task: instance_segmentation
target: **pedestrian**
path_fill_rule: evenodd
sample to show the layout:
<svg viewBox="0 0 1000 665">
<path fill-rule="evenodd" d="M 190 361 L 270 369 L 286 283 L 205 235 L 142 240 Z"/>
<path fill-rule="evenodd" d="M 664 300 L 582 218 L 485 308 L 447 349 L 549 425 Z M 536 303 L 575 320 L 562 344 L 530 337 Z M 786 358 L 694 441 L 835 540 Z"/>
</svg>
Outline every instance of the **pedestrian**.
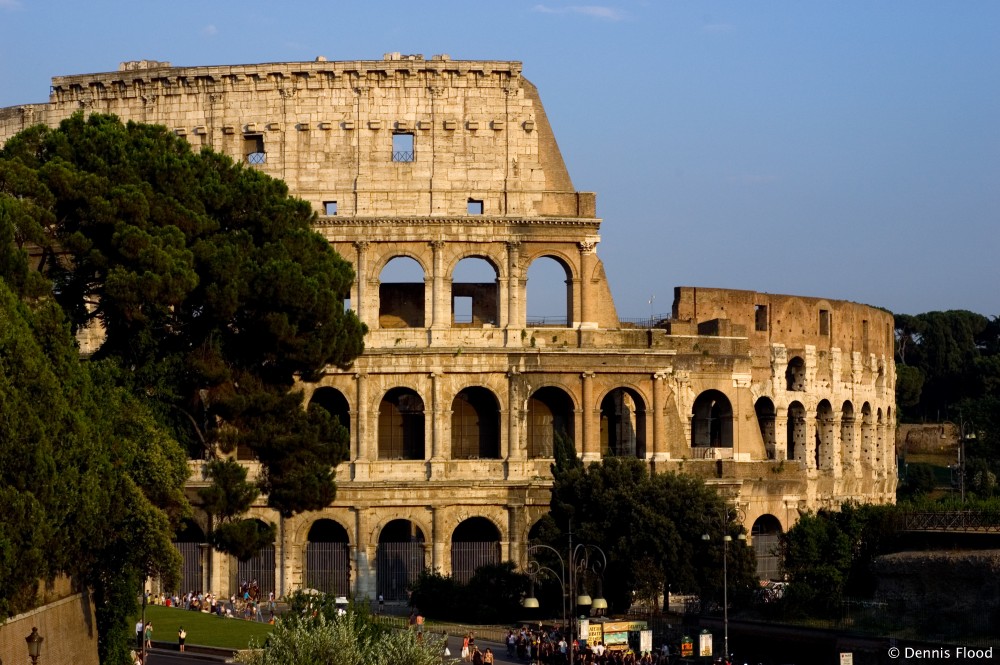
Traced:
<svg viewBox="0 0 1000 665">
<path fill-rule="evenodd" d="M 178 632 L 179 651 L 184 653 L 185 649 L 185 642 L 187 633 L 181 625 Z"/>
<path fill-rule="evenodd" d="M 378 614 L 382 614 L 384 610 L 384 597 L 382 593 L 378 594 Z"/>
<path fill-rule="evenodd" d="M 494 655 L 491 648 L 486 648 L 485 652 L 483 655 L 483 665 L 494 665 Z"/>
<path fill-rule="evenodd" d="M 148 649 L 152 648 L 151 637 L 152 639 L 153 627 L 152 622 L 146 623 L 145 632 L 145 647 Z"/>
<path fill-rule="evenodd" d="M 136 640 L 137 650 L 141 651 L 143 646 L 144 634 L 144 622 L 140 619 L 136 624 L 135 628 L 136 636 Z"/>
<path fill-rule="evenodd" d="M 425 619 L 422 614 L 418 613 L 416 617 L 416 628 L 418 636 L 422 636 L 424 628 Z"/>
<path fill-rule="evenodd" d="M 461 655 L 463 662 L 469 662 L 470 652 L 469 642 L 470 638 L 468 634 L 466 634 L 463 639 L 463 644 L 462 648 Z"/>
<path fill-rule="evenodd" d="M 482 652 L 479 651 L 478 646 L 475 645 L 471 647 L 472 649 L 472 661 L 473 665 L 484 665 L 484 660 Z"/>
</svg>

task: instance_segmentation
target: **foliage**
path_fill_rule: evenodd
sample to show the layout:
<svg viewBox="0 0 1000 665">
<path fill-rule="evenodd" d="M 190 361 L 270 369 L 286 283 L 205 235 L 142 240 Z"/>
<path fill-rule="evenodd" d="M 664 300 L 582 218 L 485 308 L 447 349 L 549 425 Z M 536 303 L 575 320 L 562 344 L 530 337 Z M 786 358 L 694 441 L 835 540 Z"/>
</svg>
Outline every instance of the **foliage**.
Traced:
<svg viewBox="0 0 1000 665">
<path fill-rule="evenodd" d="M 6 617 L 34 606 L 37 582 L 65 574 L 92 591 L 96 608 L 101 662 L 125 662 L 130 642 L 127 621 L 146 573 L 173 581 L 180 570 L 179 556 L 170 543 L 174 525 L 191 510 L 180 489 L 187 474 L 184 453 L 131 394 L 113 385 L 117 368 L 110 363 L 82 362 L 61 309 L 49 298 L 19 298 L 4 279 L 0 284 L 0 415 L 0 497 L 5 509 L 5 519 L 0 522 L 0 616 Z M 30 284 L 14 281 L 24 296 Z"/>
<path fill-rule="evenodd" d="M 437 619 L 486 624 L 497 623 L 508 623 L 523 617 L 524 611 L 520 604 L 529 589 L 529 579 L 526 575 L 517 571 L 514 563 L 510 561 L 479 567 L 468 582 L 463 584 L 451 577 L 425 570 L 411 586 L 410 604 L 426 616 Z"/>
<path fill-rule="evenodd" d="M 255 519 L 241 519 L 258 495 L 258 488 L 247 480 L 247 469 L 234 460 L 212 460 L 206 466 L 206 472 L 212 483 L 198 491 L 204 511 L 212 518 L 213 527 L 208 537 L 212 545 L 219 551 L 231 554 L 241 561 L 247 561 L 263 546 L 273 543 L 277 532 L 274 524 L 265 524 Z"/>
<path fill-rule="evenodd" d="M 700 594 L 705 599 L 722 599 L 722 535 L 727 534 L 734 538 L 728 558 L 730 588 L 747 595 L 756 584 L 754 556 L 749 548 L 740 546 L 735 538 L 742 530 L 733 511 L 728 511 L 721 497 L 699 479 L 675 473 L 650 474 L 646 465 L 636 459 L 608 458 L 601 462 L 556 473 L 552 492 L 551 511 L 555 525 L 572 527 L 573 542 L 598 545 L 607 555 L 609 565 L 603 575 L 603 591 L 613 613 L 625 611 L 631 604 L 635 594 L 651 600 L 668 591 Z M 547 543 L 567 556 L 568 530 L 561 532 Z M 591 576 L 586 582 L 595 585 L 600 578 Z M 710 541 L 701 540 L 707 532 Z"/>
<path fill-rule="evenodd" d="M 843 505 L 839 511 L 823 510 L 801 516 L 794 526 L 782 536 L 783 566 L 789 583 L 783 601 L 787 610 L 808 616 L 825 616 L 838 611 L 844 596 L 869 597 L 875 590 L 875 580 L 870 567 L 876 557 L 891 550 L 897 541 L 897 516 L 900 508 L 892 505 L 848 504 Z"/>
<path fill-rule="evenodd" d="M 897 486 L 897 497 L 902 500 L 926 494 L 933 492 L 937 485 L 937 481 L 933 465 L 922 463 L 909 463 L 906 468 L 905 474 Z"/>
<path fill-rule="evenodd" d="M 62 122 L 58 130 L 36 127 L 11 139 L 0 153 L 0 212 L 12 221 L 5 237 L 38 244 L 43 250 L 41 269 L 54 283 L 53 293 L 70 315 L 75 330 L 99 321 L 107 335 L 94 358 L 113 359 L 125 370 L 117 379 L 151 408 L 195 458 L 245 446 L 262 461 L 261 487 L 270 505 L 286 516 L 327 505 L 336 491 L 331 467 L 345 459 L 347 434 L 319 409 L 303 410 L 301 394 L 290 390 L 297 376 L 311 377 L 330 364 L 346 366 L 361 352 L 364 327 L 341 302 L 353 279 L 352 270 L 311 227 L 315 216 L 306 202 L 289 197 L 286 185 L 207 150 L 198 153 L 164 127 L 122 123 L 110 116 L 78 114 Z M 28 289 L 22 265 L 6 271 Z M 56 261 L 54 246 L 65 254 Z"/>
<path fill-rule="evenodd" d="M 442 665 L 443 642 L 426 636 L 422 641 L 413 631 L 392 631 L 379 628 L 368 615 L 352 605 L 345 616 L 339 617 L 327 611 L 316 611 L 315 616 L 309 615 L 304 619 L 282 620 L 275 628 L 262 647 L 238 652 L 235 661 L 247 665 L 314 665 L 321 662 L 327 665 Z"/>
</svg>

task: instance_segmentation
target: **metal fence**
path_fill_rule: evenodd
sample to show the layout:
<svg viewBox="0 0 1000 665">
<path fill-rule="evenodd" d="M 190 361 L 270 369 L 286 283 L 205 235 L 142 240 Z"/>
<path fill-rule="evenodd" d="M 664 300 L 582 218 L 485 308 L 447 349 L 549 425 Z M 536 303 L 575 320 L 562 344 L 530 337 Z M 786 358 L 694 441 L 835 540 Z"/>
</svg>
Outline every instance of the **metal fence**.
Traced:
<svg viewBox="0 0 1000 665">
<path fill-rule="evenodd" d="M 494 565 L 500 563 L 500 544 L 496 540 L 486 542 L 453 542 L 451 548 L 452 578 L 462 583 L 467 583 L 479 567 L 486 565 Z"/>
<path fill-rule="evenodd" d="M 350 562 L 349 544 L 337 542 L 309 542 L 306 547 L 305 554 L 305 578 L 307 587 L 338 596 L 345 596 L 349 594 Z"/>
<path fill-rule="evenodd" d="M 205 591 L 202 587 L 203 574 L 202 553 L 206 545 L 201 543 L 187 542 L 174 542 L 173 544 L 182 557 L 182 572 L 180 580 L 180 588 L 170 591 L 176 591 L 180 595 L 190 591 Z"/>
<path fill-rule="evenodd" d="M 377 592 L 389 601 L 408 600 L 408 589 L 411 583 L 418 579 L 425 566 L 424 544 L 419 542 L 387 542 L 379 544 L 376 557 L 377 578 L 376 582 Z"/>
<path fill-rule="evenodd" d="M 254 580 L 258 582 L 261 595 L 266 598 L 269 592 L 277 590 L 275 584 L 275 550 L 274 545 L 265 545 L 256 554 L 246 561 L 238 561 L 234 568 L 236 572 L 236 580 L 231 579 L 231 593 L 237 589 L 243 583 L 248 583 Z"/>
</svg>

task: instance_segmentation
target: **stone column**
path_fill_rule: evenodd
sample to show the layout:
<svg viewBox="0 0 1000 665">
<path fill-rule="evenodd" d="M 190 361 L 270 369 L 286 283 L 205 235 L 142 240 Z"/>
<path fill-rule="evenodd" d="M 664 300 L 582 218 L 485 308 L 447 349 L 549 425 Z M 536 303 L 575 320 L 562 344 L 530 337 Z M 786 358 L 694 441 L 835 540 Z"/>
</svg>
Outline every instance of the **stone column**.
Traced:
<svg viewBox="0 0 1000 665">
<path fill-rule="evenodd" d="M 431 540 L 432 546 L 431 555 L 430 570 L 435 571 L 442 570 L 445 562 L 445 541 L 447 540 L 443 531 L 445 527 L 444 522 L 444 516 L 440 508 L 435 506 L 431 508 Z"/>
<path fill-rule="evenodd" d="M 842 413 L 839 411 L 834 411 L 833 427 L 833 436 L 830 465 L 835 478 L 840 478 L 843 473 L 843 469 L 842 465 L 843 455 L 842 427 Z"/>
<path fill-rule="evenodd" d="M 370 522 L 374 517 L 370 509 L 357 509 L 355 513 L 355 536 L 353 540 L 352 555 L 355 561 L 356 573 L 354 593 L 356 598 L 368 598 L 372 599 L 377 597 L 376 584 L 376 569 L 374 564 L 377 542 L 368 542 L 368 538 L 373 534 L 374 530 Z"/>
<path fill-rule="evenodd" d="M 368 480 L 370 471 L 370 464 L 377 456 L 377 449 L 368 435 L 368 416 L 369 410 L 368 381 L 368 374 L 360 372 L 354 374 L 356 382 L 356 403 L 354 413 L 354 421 L 352 441 L 354 449 L 354 480 Z"/>
<path fill-rule="evenodd" d="M 584 462 L 599 461 L 601 454 L 599 443 L 599 424 L 594 422 L 595 406 L 593 402 L 593 380 L 595 376 L 595 372 L 583 372 L 581 376 L 582 384 L 581 423 L 582 427 L 582 458 Z"/>
<path fill-rule="evenodd" d="M 653 399 L 651 420 L 652 424 L 652 457 L 654 461 L 665 461 L 668 457 L 668 450 L 666 436 L 665 400 L 667 388 L 664 383 L 667 376 L 666 372 L 657 372 L 652 375 L 652 389 Z"/>
<path fill-rule="evenodd" d="M 367 325 L 369 329 L 375 329 L 378 325 L 372 325 L 372 314 L 374 302 L 369 303 L 367 284 L 368 276 L 367 255 L 368 241 L 357 241 L 353 243 L 356 253 L 356 257 L 354 293 L 352 293 L 352 306 L 360 320 Z"/>
<path fill-rule="evenodd" d="M 787 444 L 788 438 L 788 421 L 787 408 L 783 408 L 779 410 L 776 408 L 774 425 L 775 429 L 775 459 L 779 461 L 788 460 L 788 448 Z"/>
<path fill-rule="evenodd" d="M 525 401 L 528 397 L 527 393 L 522 395 L 520 374 L 517 367 L 511 367 L 507 373 L 508 381 L 508 406 L 507 461 L 522 462 L 526 459 L 526 449 L 522 440 L 523 436 L 521 416 Z"/>
<path fill-rule="evenodd" d="M 443 418 L 450 409 L 445 409 L 442 403 L 441 386 L 442 373 L 439 369 L 428 373 L 431 381 L 431 410 L 430 429 L 431 451 L 430 460 L 438 462 L 442 462 L 449 457 L 449 452 L 445 447 L 445 443 L 442 433 L 444 428 Z"/>
<path fill-rule="evenodd" d="M 507 252 L 507 290 L 503 295 L 506 305 L 506 316 L 501 325 L 509 329 L 522 329 L 524 325 L 523 313 L 521 304 L 523 300 L 521 291 L 522 287 L 521 272 L 519 265 L 519 251 L 521 243 L 517 241 L 509 241 L 505 243 Z M 519 340 L 513 340 L 519 344 Z"/>
<path fill-rule="evenodd" d="M 596 256 L 596 241 L 589 239 L 578 243 L 580 251 L 580 270 L 579 281 L 580 313 L 579 328 L 597 328 L 597 304 L 591 288 L 591 282 Z"/>
<path fill-rule="evenodd" d="M 451 327 L 451 319 L 450 294 L 446 292 L 443 258 L 443 249 L 446 242 L 439 240 L 429 242 L 433 252 L 431 275 L 431 298 L 430 327 L 438 329 Z"/>
</svg>

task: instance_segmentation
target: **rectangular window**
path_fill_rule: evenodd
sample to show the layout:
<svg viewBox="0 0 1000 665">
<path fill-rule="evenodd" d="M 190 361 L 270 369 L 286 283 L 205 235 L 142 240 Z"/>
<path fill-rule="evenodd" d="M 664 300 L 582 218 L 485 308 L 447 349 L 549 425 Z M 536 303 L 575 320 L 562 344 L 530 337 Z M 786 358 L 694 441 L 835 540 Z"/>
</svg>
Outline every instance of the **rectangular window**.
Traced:
<svg viewBox="0 0 1000 665">
<path fill-rule="evenodd" d="M 484 205 L 482 200 L 469 199 L 467 205 L 467 213 L 470 215 L 482 215 L 484 211 Z"/>
<path fill-rule="evenodd" d="M 768 309 L 767 305 L 755 305 L 755 331 L 768 331 Z"/>
<path fill-rule="evenodd" d="M 264 139 L 262 134 L 244 134 L 244 151 L 246 164 L 255 165 L 266 163 L 266 153 L 264 149 Z"/>
<path fill-rule="evenodd" d="M 819 334 L 823 336 L 830 336 L 830 314 L 828 310 L 820 309 L 819 312 Z"/>
<path fill-rule="evenodd" d="M 325 215 L 329 216 L 333 216 L 337 215 L 337 201 L 323 201 L 324 211 Z"/>
<path fill-rule="evenodd" d="M 392 162 L 413 162 L 415 158 L 414 147 L 414 133 L 397 133 L 392 136 L 393 141 L 392 154 Z"/>
</svg>

